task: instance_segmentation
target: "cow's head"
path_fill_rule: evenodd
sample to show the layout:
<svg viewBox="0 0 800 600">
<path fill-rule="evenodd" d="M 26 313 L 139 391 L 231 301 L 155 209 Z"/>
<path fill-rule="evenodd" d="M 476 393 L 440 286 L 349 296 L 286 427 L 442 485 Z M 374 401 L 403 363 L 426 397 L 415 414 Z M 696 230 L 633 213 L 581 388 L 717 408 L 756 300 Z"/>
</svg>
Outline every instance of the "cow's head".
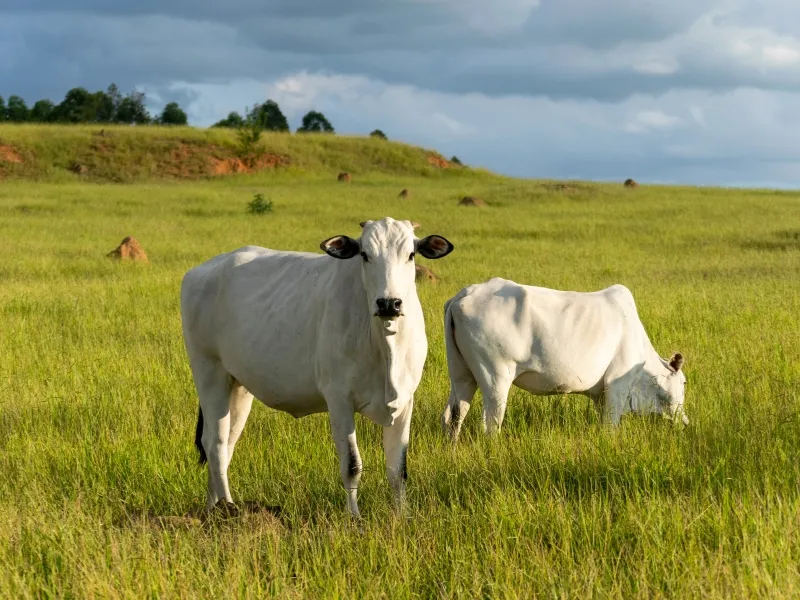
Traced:
<svg viewBox="0 0 800 600">
<path fill-rule="evenodd" d="M 419 225 L 407 220 L 399 221 L 387 217 L 378 221 L 365 221 L 361 223 L 362 233 L 358 240 L 342 235 L 336 236 L 323 241 L 319 247 L 329 255 L 338 259 L 357 259 L 361 261 L 362 279 L 367 295 L 371 313 L 377 318 L 389 321 L 403 316 L 403 303 L 415 290 L 415 257 L 417 253 L 428 259 L 442 258 L 453 250 L 453 245 L 441 235 L 430 235 L 421 239 L 415 237 L 414 230 Z"/>
<path fill-rule="evenodd" d="M 686 378 L 682 369 L 684 362 L 684 358 L 680 353 L 676 353 L 670 359 L 668 363 L 668 371 L 666 375 L 658 378 L 659 398 L 664 414 L 677 422 L 680 418 L 684 425 L 688 425 L 689 421 L 684 409 Z"/>
</svg>

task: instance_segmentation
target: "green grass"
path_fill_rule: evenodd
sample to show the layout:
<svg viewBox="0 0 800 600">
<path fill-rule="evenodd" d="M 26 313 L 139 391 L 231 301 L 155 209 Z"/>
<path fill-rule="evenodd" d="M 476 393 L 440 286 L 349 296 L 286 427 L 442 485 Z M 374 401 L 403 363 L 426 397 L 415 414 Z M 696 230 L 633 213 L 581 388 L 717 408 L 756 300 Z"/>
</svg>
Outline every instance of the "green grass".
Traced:
<svg viewBox="0 0 800 600">
<path fill-rule="evenodd" d="M 103 184 L 5 181 L 0 192 L 0 598 L 417 597 L 711 598 L 800 597 L 800 194 L 769 192 L 576 184 L 570 189 L 467 172 L 457 177 L 426 177 L 399 169 L 400 176 L 369 170 L 348 186 L 320 174 L 289 172 L 189 183 Z M 281 506 L 281 516 L 251 515 L 215 525 L 156 519 L 197 511 L 203 504 L 207 472 L 197 465 L 193 443 L 197 401 L 181 338 L 178 293 L 185 270 L 218 253 L 251 243 L 277 248 L 316 251 L 320 240 L 339 233 L 358 235 L 358 221 L 387 215 L 419 221 L 421 234 L 442 233 L 456 245 L 453 254 L 439 261 L 424 261 L 443 281 L 419 286 L 431 348 L 415 406 L 409 461 L 409 503 L 404 519 L 392 513 L 378 426 L 359 418 L 358 430 L 365 469 L 359 500 L 364 519 L 360 530 L 348 518 L 325 414 L 298 419 L 255 405 L 229 473 L 235 498 Z M 449 446 L 438 424 L 449 389 L 442 333 L 442 303 L 464 285 L 496 275 L 554 288 L 590 290 L 621 282 L 632 290 L 653 343 L 663 356 L 679 350 L 686 356 L 687 410 L 693 424 L 685 430 L 628 416 L 619 431 L 606 431 L 581 396 L 538 398 L 513 390 L 502 435 L 489 441 L 479 433 L 480 400 L 470 413 L 458 447 Z M 121 265 L 103 257 L 126 235 L 135 235 L 150 256 L 150 265 Z M 275 202 L 272 214 L 248 216 L 245 206 L 258 191 Z M 456 207 L 458 198 L 469 193 L 489 202 L 484 209 Z M 395 197 L 406 186 L 410 200 Z"/>
<path fill-rule="evenodd" d="M 0 125 L 0 179 L 19 179 L 58 182 L 83 181 L 126 183 L 159 180 L 207 179 L 213 177 L 212 163 L 239 157 L 241 148 L 234 131 L 220 128 L 202 129 L 187 127 L 133 127 L 97 125 L 88 126 L 18 125 Z M 290 165 L 279 169 L 304 176 L 335 178 L 340 171 L 348 171 L 357 178 L 368 173 L 377 173 L 435 178 L 474 175 L 474 170 L 461 168 L 439 169 L 427 161 L 430 156 L 441 157 L 437 152 L 397 142 L 364 137 L 318 134 L 290 134 L 263 132 L 260 145 L 264 151 L 287 159 Z M 83 166 L 85 172 L 79 176 L 70 170 L 74 163 Z M 13 149 L 15 159 L 10 161 L 4 147 Z"/>
</svg>

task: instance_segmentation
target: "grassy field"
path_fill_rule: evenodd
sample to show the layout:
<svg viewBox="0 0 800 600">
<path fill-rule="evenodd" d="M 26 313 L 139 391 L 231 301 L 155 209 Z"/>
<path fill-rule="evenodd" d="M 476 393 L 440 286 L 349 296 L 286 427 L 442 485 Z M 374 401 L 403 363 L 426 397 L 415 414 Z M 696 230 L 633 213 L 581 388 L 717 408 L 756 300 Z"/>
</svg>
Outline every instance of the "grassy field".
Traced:
<svg viewBox="0 0 800 600">
<path fill-rule="evenodd" d="M 441 173 L 413 169 L 381 170 L 369 156 L 372 142 L 353 143 L 361 175 L 348 185 L 335 182 L 336 158 L 326 149 L 307 168 L 191 182 L 88 183 L 54 171 L 33 183 L 18 173 L 0 186 L 0 598 L 416 597 L 705 598 L 800 597 L 800 194 L 586 184 L 559 185 L 505 179 L 477 172 Z M 341 233 L 358 236 L 358 221 L 387 215 L 419 221 L 419 234 L 442 233 L 455 244 L 455 252 L 440 261 L 421 261 L 442 277 L 438 284 L 419 284 L 431 350 L 416 401 L 409 457 L 409 506 L 403 518 L 392 513 L 378 426 L 360 418 L 357 423 L 365 469 L 358 498 L 364 519 L 358 528 L 345 514 L 345 497 L 325 414 L 297 420 L 256 403 L 229 472 L 235 499 L 280 506 L 280 514 L 260 513 L 213 524 L 178 518 L 202 508 L 206 478 L 193 448 L 197 401 L 181 338 L 178 293 L 186 269 L 218 253 L 249 244 L 317 252 L 320 240 Z M 581 396 L 538 398 L 513 390 L 502 435 L 489 441 L 480 434 L 479 398 L 454 449 L 440 431 L 439 418 L 449 390 L 442 333 L 442 305 L 458 288 L 494 276 L 561 289 L 590 290 L 621 282 L 632 290 L 653 343 L 664 357 L 678 350 L 686 356 L 688 429 L 626 416 L 619 431 L 604 430 Z M 119 264 L 104 257 L 126 234 L 136 236 L 151 258 L 148 265 Z M 21 129 L 0 134 L 32 157 L 47 144 Z M 272 215 L 248 216 L 244 207 L 257 191 L 275 202 Z M 486 209 L 455 206 L 466 193 L 487 200 Z M 404 186 L 412 193 L 406 201 L 395 197 Z"/>
</svg>

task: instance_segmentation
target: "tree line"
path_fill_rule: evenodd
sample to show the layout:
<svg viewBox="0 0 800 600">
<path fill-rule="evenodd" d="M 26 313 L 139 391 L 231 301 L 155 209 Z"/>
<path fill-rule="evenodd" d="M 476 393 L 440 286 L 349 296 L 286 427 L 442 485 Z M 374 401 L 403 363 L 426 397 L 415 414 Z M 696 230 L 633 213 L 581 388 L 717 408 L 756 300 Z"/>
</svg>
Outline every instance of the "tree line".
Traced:
<svg viewBox="0 0 800 600">
<path fill-rule="evenodd" d="M 17 95 L 10 95 L 7 100 L 0 96 L 0 122 L 29 123 L 82 123 L 188 125 L 187 113 L 175 102 L 168 103 L 158 115 L 151 115 L 145 104 L 146 94 L 135 90 L 124 96 L 114 82 L 105 91 L 90 92 L 82 87 L 71 88 L 60 103 L 56 104 L 48 99 L 37 100 L 30 108 L 23 98 Z M 268 98 L 264 103 L 258 103 L 244 111 L 244 115 L 234 111 L 211 127 L 246 128 L 280 132 L 290 132 L 289 124 L 278 103 Z M 296 132 L 335 133 L 335 129 L 325 115 L 313 109 L 305 114 Z M 369 136 L 386 140 L 387 136 L 379 129 L 374 129 Z"/>
<path fill-rule="evenodd" d="M 290 131 L 289 123 L 275 100 L 269 99 L 262 103 L 257 103 L 251 108 L 245 110 L 244 116 L 237 112 L 230 112 L 226 118 L 215 123 L 212 127 L 240 128 L 245 127 L 256 127 L 265 131 L 286 132 Z M 300 126 L 295 130 L 299 133 L 312 132 L 334 134 L 335 130 L 328 119 L 320 112 L 311 110 L 303 116 Z"/>
<path fill-rule="evenodd" d="M 125 96 L 113 82 L 105 91 L 89 92 L 86 88 L 79 87 L 69 90 L 58 105 L 48 99 L 37 100 L 30 108 L 23 98 L 17 95 L 10 95 L 7 101 L 0 95 L 0 121 L 23 123 L 27 122 L 42 123 L 99 123 L 184 125 L 188 123 L 187 115 L 176 102 L 169 102 L 157 116 L 151 115 L 145 105 L 146 96 L 143 92 L 133 91 Z"/>
</svg>

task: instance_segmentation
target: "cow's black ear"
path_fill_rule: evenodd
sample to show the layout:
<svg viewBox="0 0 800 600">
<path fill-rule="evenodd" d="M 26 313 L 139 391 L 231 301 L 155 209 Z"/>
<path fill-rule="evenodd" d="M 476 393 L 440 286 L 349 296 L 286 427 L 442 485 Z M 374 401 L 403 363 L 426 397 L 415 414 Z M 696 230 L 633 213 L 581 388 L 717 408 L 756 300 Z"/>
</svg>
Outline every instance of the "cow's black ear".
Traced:
<svg viewBox="0 0 800 600">
<path fill-rule="evenodd" d="M 454 248 L 453 244 L 443 237 L 438 235 L 431 235 L 417 241 L 416 246 L 416 250 L 424 257 L 430 259 L 436 259 L 444 257 L 451 252 Z"/>
<path fill-rule="evenodd" d="M 669 364 L 672 369 L 676 372 L 680 371 L 683 365 L 684 361 L 683 357 L 681 353 L 675 353 L 671 358 Z"/>
<path fill-rule="evenodd" d="M 358 241 L 344 235 L 340 235 L 328 239 L 320 243 L 320 248 L 332 257 L 339 259 L 349 259 L 359 254 L 360 248 Z"/>
</svg>

